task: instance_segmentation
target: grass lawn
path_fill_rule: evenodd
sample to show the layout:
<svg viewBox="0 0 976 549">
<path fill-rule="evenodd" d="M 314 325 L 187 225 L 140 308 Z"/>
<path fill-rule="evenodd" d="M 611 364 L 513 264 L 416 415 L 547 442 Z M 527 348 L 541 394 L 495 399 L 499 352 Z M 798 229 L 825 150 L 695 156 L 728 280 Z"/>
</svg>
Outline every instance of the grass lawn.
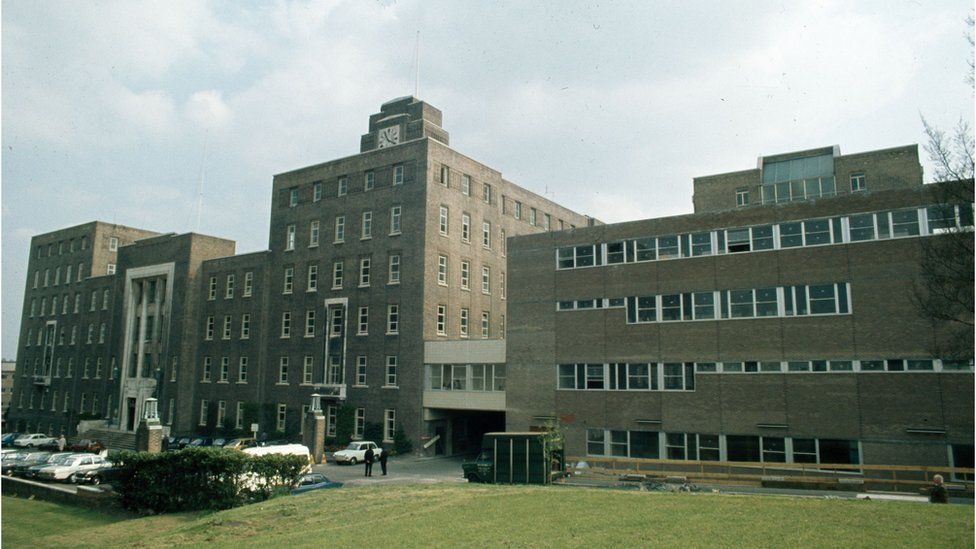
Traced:
<svg viewBox="0 0 976 549">
<path fill-rule="evenodd" d="M 524 487 L 442 484 L 438 485 L 375 486 L 313 492 L 217 513 L 199 513 L 137 518 L 100 515 L 70 507 L 2 497 L 2 542 L 11 546 L 134 546 L 183 544 L 233 546 L 365 546 L 435 546 L 613 546 L 624 547 L 658 545 L 690 547 L 709 546 L 821 546 L 866 547 L 889 546 L 973 547 L 973 507 L 896 502 L 708 494 L 634 492 L 564 487 Z"/>
</svg>

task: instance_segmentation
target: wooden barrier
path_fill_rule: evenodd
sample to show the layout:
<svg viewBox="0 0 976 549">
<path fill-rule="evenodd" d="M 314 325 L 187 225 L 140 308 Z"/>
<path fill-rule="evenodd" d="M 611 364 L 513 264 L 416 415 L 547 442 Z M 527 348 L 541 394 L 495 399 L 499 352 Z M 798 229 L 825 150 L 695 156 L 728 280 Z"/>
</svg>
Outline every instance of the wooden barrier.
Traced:
<svg viewBox="0 0 976 549">
<path fill-rule="evenodd" d="M 932 476 L 941 473 L 954 489 L 972 497 L 974 489 L 973 480 L 951 481 L 953 475 L 967 475 L 972 478 L 976 470 L 969 468 L 941 466 L 823 464 L 801 463 L 702 461 L 583 456 L 572 456 L 567 458 L 567 465 L 584 461 L 590 466 L 582 469 L 570 466 L 570 471 L 575 475 L 603 475 L 619 477 L 625 475 L 651 477 L 683 475 L 690 481 L 720 481 L 724 483 L 761 485 L 765 482 L 791 483 L 802 485 L 827 485 L 846 488 L 870 485 L 876 489 L 885 489 L 889 487 L 894 491 L 906 491 L 917 492 L 920 488 L 932 485 Z"/>
</svg>

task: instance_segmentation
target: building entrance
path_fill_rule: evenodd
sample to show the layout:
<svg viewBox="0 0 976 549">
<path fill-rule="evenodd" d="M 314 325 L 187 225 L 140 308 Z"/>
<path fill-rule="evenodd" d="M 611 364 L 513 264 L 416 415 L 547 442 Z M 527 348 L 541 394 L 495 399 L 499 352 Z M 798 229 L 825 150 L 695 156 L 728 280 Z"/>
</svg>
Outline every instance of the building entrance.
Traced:
<svg viewBox="0 0 976 549">
<path fill-rule="evenodd" d="M 438 420 L 432 422 L 430 431 L 431 435 L 440 436 L 435 444 L 434 453 L 438 455 L 462 455 L 475 454 L 479 451 L 483 435 L 488 432 L 505 431 L 505 412 L 476 411 L 437 410 L 440 416 Z"/>
</svg>

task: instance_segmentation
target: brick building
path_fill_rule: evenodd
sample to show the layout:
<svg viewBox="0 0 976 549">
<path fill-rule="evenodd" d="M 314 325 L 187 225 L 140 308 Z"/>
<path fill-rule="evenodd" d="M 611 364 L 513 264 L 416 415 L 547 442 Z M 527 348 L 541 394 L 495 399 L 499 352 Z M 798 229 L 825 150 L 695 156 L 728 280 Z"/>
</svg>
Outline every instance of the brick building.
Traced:
<svg viewBox="0 0 976 549">
<path fill-rule="evenodd" d="M 508 430 L 524 431 L 557 419 L 566 431 L 568 454 L 722 461 L 907 464 L 973 466 L 973 363 L 934 352 L 943 335 L 917 313 L 911 299 L 912 283 L 919 278 L 922 245 L 945 232 L 973 227 L 972 196 L 953 204 L 938 203 L 932 190 L 960 182 L 923 186 L 916 145 L 847 156 L 834 147 L 760 158 L 756 169 L 694 179 L 694 214 L 590 227 L 513 239 L 509 247 L 510 290 L 508 311 L 506 422 Z"/>
<path fill-rule="evenodd" d="M 589 225 L 594 222 L 505 180 L 501 173 L 450 148 L 439 110 L 410 96 L 388 102 L 370 118 L 368 132 L 360 138 L 360 154 L 274 176 L 268 251 L 235 256 L 234 242 L 198 234 L 164 235 L 98 222 L 34 237 L 18 355 L 20 363 L 13 416 L 22 430 L 73 433 L 79 419 L 105 418 L 115 428 L 132 432 L 139 423 L 144 399 L 156 396 L 162 421 L 174 432 L 246 430 L 256 421 L 264 433 L 298 434 L 313 393 L 324 394 L 332 432 L 339 403 L 354 406 L 356 436 L 362 436 L 368 422 L 379 424 L 388 443 L 399 426 L 418 444 L 440 434 L 437 451 L 454 451 L 480 440 L 480 432 L 504 427 L 504 353 L 478 351 L 488 345 L 497 349 L 506 332 L 507 237 Z M 461 342 L 430 355 L 446 361 L 479 357 L 500 362 L 488 365 L 490 397 L 465 401 L 424 401 L 425 344 Z"/>
</svg>

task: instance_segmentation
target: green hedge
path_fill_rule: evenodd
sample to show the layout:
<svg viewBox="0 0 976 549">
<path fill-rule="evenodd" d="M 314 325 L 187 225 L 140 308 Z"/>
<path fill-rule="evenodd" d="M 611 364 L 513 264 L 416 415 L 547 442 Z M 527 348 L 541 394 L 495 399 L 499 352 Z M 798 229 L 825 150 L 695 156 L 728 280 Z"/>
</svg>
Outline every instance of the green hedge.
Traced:
<svg viewBox="0 0 976 549">
<path fill-rule="evenodd" d="M 220 510 L 270 498 L 277 487 L 293 485 L 310 464 L 304 456 L 282 455 L 252 456 L 236 451 L 219 448 L 190 448 L 177 452 L 152 453 L 140 452 L 122 452 L 113 458 L 115 465 L 120 468 L 119 480 L 113 484 L 120 497 L 121 505 L 127 509 L 144 513 L 161 513 L 197 510 Z"/>
</svg>

